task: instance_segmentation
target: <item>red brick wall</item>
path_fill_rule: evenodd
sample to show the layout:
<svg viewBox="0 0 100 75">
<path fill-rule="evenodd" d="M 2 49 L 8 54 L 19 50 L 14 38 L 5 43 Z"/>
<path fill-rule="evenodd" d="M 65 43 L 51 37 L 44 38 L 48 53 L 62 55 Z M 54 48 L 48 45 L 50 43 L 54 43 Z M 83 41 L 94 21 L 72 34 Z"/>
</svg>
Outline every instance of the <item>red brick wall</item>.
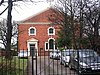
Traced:
<svg viewBox="0 0 100 75">
<path fill-rule="evenodd" d="M 51 36 L 48 36 L 48 31 L 49 25 L 25 25 L 21 24 L 23 25 L 19 25 L 18 29 L 19 27 L 19 34 L 18 39 L 19 45 L 19 49 L 22 50 L 22 49 L 27 50 L 27 40 L 32 39 L 30 38 L 34 38 L 38 40 L 38 49 L 43 48 L 44 51 L 45 47 L 45 41 L 46 43 Z M 36 29 L 36 36 L 34 35 L 29 36 L 28 31 L 28 29 L 31 27 L 35 27 Z M 55 35 L 51 35 L 53 36 L 51 37 L 56 39 L 57 37 L 57 33 L 59 29 L 59 26 L 54 26 L 55 30 L 56 35 L 55 33 Z"/>
</svg>

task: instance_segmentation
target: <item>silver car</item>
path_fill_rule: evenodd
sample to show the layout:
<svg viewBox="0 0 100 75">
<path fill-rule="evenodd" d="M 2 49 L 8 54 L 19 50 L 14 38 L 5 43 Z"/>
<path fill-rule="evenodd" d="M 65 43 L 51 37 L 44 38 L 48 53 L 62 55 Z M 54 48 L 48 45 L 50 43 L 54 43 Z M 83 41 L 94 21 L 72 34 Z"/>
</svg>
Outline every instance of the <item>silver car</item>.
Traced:
<svg viewBox="0 0 100 75">
<path fill-rule="evenodd" d="M 53 50 L 55 51 L 51 51 L 50 54 L 50 58 L 56 59 L 60 59 L 61 54 L 59 50 Z"/>
<path fill-rule="evenodd" d="M 18 57 L 23 58 L 25 58 L 29 56 L 27 51 L 25 50 L 20 50 L 19 54 L 18 52 Z"/>
<path fill-rule="evenodd" d="M 100 57 L 96 52 L 90 49 L 81 49 L 83 50 L 79 50 L 75 51 L 72 55 L 71 53 L 70 59 L 69 66 L 70 69 L 74 69 L 81 74 L 89 74 L 90 75 L 94 73 L 95 75 L 99 75 L 98 74 L 100 75 Z"/>
<path fill-rule="evenodd" d="M 72 49 L 68 49 L 63 51 L 62 50 L 60 60 L 60 64 L 66 66 L 64 67 L 68 66 L 68 65 L 70 58 L 71 53 L 75 50 Z"/>
</svg>

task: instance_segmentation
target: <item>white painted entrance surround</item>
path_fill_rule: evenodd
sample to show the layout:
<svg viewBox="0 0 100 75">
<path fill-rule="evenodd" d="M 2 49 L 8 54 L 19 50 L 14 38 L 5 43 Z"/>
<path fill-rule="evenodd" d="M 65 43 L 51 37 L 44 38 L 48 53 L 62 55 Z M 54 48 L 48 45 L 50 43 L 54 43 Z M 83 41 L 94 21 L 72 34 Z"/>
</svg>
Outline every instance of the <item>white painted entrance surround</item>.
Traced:
<svg viewBox="0 0 100 75">
<path fill-rule="evenodd" d="M 34 44 L 35 46 L 35 48 L 37 51 L 36 53 L 38 57 L 38 41 L 39 40 L 32 38 L 28 40 L 27 41 L 28 54 L 30 57 L 30 44 Z"/>
</svg>

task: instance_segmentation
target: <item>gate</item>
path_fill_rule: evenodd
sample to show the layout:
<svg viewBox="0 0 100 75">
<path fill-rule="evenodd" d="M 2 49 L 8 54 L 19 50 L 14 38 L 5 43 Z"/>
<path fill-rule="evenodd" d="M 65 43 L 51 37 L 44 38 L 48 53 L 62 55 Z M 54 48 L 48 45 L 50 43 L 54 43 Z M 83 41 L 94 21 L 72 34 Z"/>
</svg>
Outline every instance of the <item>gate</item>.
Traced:
<svg viewBox="0 0 100 75">
<path fill-rule="evenodd" d="M 6 59 L 5 56 L 7 52 L 5 51 L 1 51 L 0 54 L 0 75 L 81 75 L 79 74 L 84 75 L 82 74 L 89 75 L 93 75 L 91 74 L 98 75 L 96 74 L 100 75 L 100 58 L 96 52 L 92 50 L 92 53 L 91 50 L 86 49 L 86 50 L 81 51 L 83 52 L 82 54 L 80 50 L 72 51 L 72 50 L 66 51 L 65 49 L 65 51 L 61 51 L 60 53 L 59 52 L 60 51 L 48 51 L 48 52 L 49 55 L 47 57 L 44 51 L 44 56 L 41 49 L 40 56 L 36 56 L 37 52 L 38 51 L 34 50 L 32 53 L 32 56 L 28 56 L 27 58 L 28 53 L 29 52 L 24 50 L 23 49 L 22 54 L 17 53 L 17 51 L 12 51 L 10 52 L 12 57 L 12 59 Z M 71 54 L 70 56 L 70 60 L 68 64 L 67 63 L 67 61 L 64 61 L 68 59 L 68 56 L 64 57 L 64 55 L 68 55 L 65 53 L 67 52 L 69 55 L 71 53 Z M 54 52 L 58 54 L 60 55 L 53 55 Z M 80 60 L 80 56 L 82 56 L 82 57 Z M 35 54 L 35 56 L 33 55 L 34 54 Z M 34 52 L 36 53 L 34 53 L 33 52 Z M 72 52 L 74 53 L 72 53 L 71 52 Z"/>
</svg>

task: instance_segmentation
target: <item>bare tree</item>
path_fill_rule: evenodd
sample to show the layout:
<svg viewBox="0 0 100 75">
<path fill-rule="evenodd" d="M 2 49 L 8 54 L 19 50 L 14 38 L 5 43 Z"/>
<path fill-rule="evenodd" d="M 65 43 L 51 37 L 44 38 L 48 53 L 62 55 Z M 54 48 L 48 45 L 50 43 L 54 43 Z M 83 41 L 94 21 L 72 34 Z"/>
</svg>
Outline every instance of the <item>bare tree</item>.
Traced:
<svg viewBox="0 0 100 75">
<path fill-rule="evenodd" d="M 87 34 L 87 38 L 88 37 L 92 47 L 94 50 L 97 50 L 97 48 L 99 44 L 98 43 L 99 38 L 100 40 L 99 36 L 99 32 L 100 20 L 100 2 L 97 0 L 92 0 L 94 1 L 90 0 L 82 0 L 82 8 L 81 6 L 82 14 L 82 22 L 84 25 L 84 32 L 83 32 L 86 36 Z"/>
<path fill-rule="evenodd" d="M 64 17 L 63 21 L 60 22 L 64 22 L 62 24 L 62 28 L 63 32 L 64 30 L 66 31 L 62 33 L 65 33 L 66 32 L 65 36 L 64 36 L 65 38 L 72 33 L 71 39 L 72 37 L 72 43 L 75 49 L 76 47 L 81 48 L 82 48 L 84 43 L 90 45 L 90 43 L 92 47 L 95 48 L 97 46 L 98 42 L 97 42 L 99 38 L 99 33 L 100 17 L 100 2 L 97 0 L 92 0 L 94 1 L 90 0 L 57 0 L 57 5 L 55 6 L 59 11 L 63 12 L 64 16 Z M 79 31 L 77 39 L 76 37 L 76 28 L 74 27 L 78 27 Z M 68 32 L 69 29 L 71 33 Z M 67 34 L 68 33 L 70 34 Z"/>
<path fill-rule="evenodd" d="M 7 33 L 7 20 L 6 19 L 2 19 L 0 22 L 0 38 L 1 42 L 0 43 L 4 45 L 5 49 L 7 45 L 7 37 L 6 39 Z M 14 21 L 13 20 L 12 27 L 12 34 L 11 32 L 12 36 L 11 34 L 11 39 L 16 38 L 17 38 L 18 31 L 17 26 L 18 26 L 16 22 Z M 16 41 L 16 40 L 15 39 L 15 41 Z"/>
<path fill-rule="evenodd" d="M 77 47 L 76 39 L 79 38 L 75 35 L 77 35 L 76 31 L 77 33 L 76 27 L 78 26 L 77 19 L 75 19 L 77 14 L 75 13 L 77 13 L 76 9 L 77 11 L 76 7 L 77 9 L 76 4 L 77 6 L 76 1 L 72 0 L 57 0 L 57 2 L 55 6 L 53 6 L 63 14 L 63 19 L 62 19 L 59 21 L 61 26 L 63 27 L 61 27 L 61 31 L 60 33 L 59 31 L 60 35 L 64 35 L 60 37 L 58 37 L 62 39 L 62 43 L 65 43 L 63 45 L 68 47 L 68 45 L 71 46 L 71 44 L 74 49 L 78 48 Z M 63 37 L 63 39 L 61 38 Z"/>
<path fill-rule="evenodd" d="M 5 47 L 6 51 L 6 58 L 10 58 L 11 56 L 9 52 L 11 49 L 11 45 L 12 31 L 12 27 L 13 29 L 12 24 L 12 16 L 11 12 L 12 14 L 13 1 L 12 0 L 8 0 L 8 5 L 6 9 L 4 9 L 4 10 L 1 14 L 3 13 L 8 9 L 7 19 L 6 24 L 6 30 L 4 30 L 5 32 L 5 34 L 2 30 L 1 33 L 2 34 L 4 34 L 4 36 L 2 36 L 2 41 Z M 4 2 L 5 0 L 2 0 L 0 3 L 0 7 Z M 5 24 L 5 23 L 4 22 L 4 24 Z M 4 27 L 5 29 L 5 26 Z M 4 33 L 2 33 L 2 32 L 3 32 Z"/>
<path fill-rule="evenodd" d="M 2 3 L 4 3 L 4 0 L 1 0 L 0 5 L 1 7 Z"/>
</svg>

